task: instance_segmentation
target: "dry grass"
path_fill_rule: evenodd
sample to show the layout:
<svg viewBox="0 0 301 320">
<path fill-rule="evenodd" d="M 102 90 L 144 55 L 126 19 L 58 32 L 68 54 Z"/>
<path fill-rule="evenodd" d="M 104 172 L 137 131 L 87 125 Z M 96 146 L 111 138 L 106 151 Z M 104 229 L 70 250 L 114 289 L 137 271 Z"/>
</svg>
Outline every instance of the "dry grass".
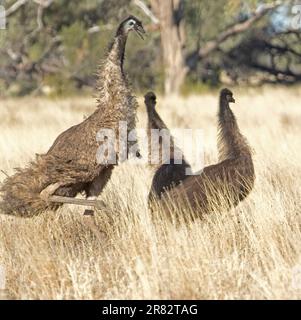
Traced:
<svg viewBox="0 0 301 320">
<path fill-rule="evenodd" d="M 109 214 L 98 212 L 94 221 L 82 216 L 83 208 L 65 206 L 56 213 L 46 212 L 32 219 L 22 219 L 0 215 L 0 264 L 7 268 L 7 280 L 6 297 L 17 299 L 105 299 L 114 298 L 140 299 L 144 298 L 191 299 L 280 299 L 301 298 L 301 290 L 292 286 L 292 268 L 301 262 L 301 192 L 300 188 L 301 164 L 301 89 L 263 89 L 259 94 L 254 91 L 242 92 L 234 90 L 237 102 L 233 107 L 242 130 L 255 150 L 254 158 L 257 178 L 255 188 L 246 201 L 230 212 L 220 212 L 205 216 L 202 220 L 174 226 L 163 215 L 153 222 L 147 209 L 146 198 L 151 179 L 151 172 L 144 166 L 122 165 L 114 171 L 113 177 L 102 196 L 110 208 Z M 1 101 L 0 116 L 0 165 L 2 170 L 12 173 L 15 166 L 22 166 L 38 152 L 45 152 L 55 138 L 62 130 L 79 121 L 93 110 L 94 103 L 93 99 L 52 100 L 25 98 L 26 99 Z M 216 162 L 216 116 L 217 96 L 208 95 L 199 97 L 159 99 L 159 112 L 170 127 L 182 127 L 203 128 L 205 133 L 206 164 Z M 138 127 L 145 127 L 144 105 L 140 103 Z"/>
</svg>

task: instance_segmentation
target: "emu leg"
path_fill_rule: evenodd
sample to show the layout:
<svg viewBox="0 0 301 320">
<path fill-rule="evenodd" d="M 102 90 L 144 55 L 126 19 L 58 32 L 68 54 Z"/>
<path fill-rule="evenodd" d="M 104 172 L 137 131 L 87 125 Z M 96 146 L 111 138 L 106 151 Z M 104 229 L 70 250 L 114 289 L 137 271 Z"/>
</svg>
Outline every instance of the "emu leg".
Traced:
<svg viewBox="0 0 301 320">
<path fill-rule="evenodd" d="M 87 198 L 97 198 L 101 193 L 103 189 L 109 180 L 111 176 L 113 170 L 113 166 L 109 166 L 109 167 L 104 168 L 99 174 L 86 188 Z"/>
<path fill-rule="evenodd" d="M 47 201 L 49 201 L 49 197 L 54 194 L 57 189 L 63 185 L 63 183 L 55 183 L 48 186 L 40 192 L 40 196 L 42 200 Z"/>
<path fill-rule="evenodd" d="M 103 201 L 99 201 L 90 199 L 77 199 L 72 197 L 68 197 L 53 195 L 59 187 L 60 188 L 63 184 L 61 183 L 56 183 L 51 185 L 50 185 L 40 192 L 40 196 L 44 201 L 62 203 L 80 205 L 88 206 L 92 206 L 100 209 L 105 207 L 105 205 Z"/>
<path fill-rule="evenodd" d="M 106 207 L 103 201 L 90 200 L 86 199 L 80 199 L 76 198 L 53 195 L 51 196 L 49 196 L 48 201 L 53 202 L 68 204 L 81 205 L 86 206 L 90 206 L 95 207 L 99 209 L 105 208 Z"/>
<path fill-rule="evenodd" d="M 88 186 L 86 190 L 87 196 L 87 200 L 94 201 L 96 201 L 97 198 L 101 193 L 103 189 L 109 180 L 111 176 L 113 170 L 113 166 L 109 166 L 109 167 L 103 169 L 100 173 Z M 94 210 L 88 209 L 84 210 L 84 215 L 88 215 L 93 216 L 94 214 Z"/>
</svg>

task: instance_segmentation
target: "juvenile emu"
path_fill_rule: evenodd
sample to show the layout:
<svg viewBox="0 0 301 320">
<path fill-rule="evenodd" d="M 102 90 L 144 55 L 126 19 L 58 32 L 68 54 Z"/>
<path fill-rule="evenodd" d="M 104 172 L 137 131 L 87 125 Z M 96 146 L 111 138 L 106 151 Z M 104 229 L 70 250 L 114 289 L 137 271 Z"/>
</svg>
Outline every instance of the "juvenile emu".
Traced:
<svg viewBox="0 0 301 320">
<path fill-rule="evenodd" d="M 149 194 L 149 201 L 152 201 L 156 198 L 161 198 L 162 194 L 163 193 L 172 187 L 177 186 L 180 182 L 186 178 L 187 171 L 191 168 L 189 164 L 185 159 L 182 152 L 175 144 L 174 139 L 171 135 L 166 125 L 157 112 L 156 107 L 156 95 L 152 92 L 148 92 L 145 96 L 145 102 L 148 118 L 148 137 L 149 157 L 149 161 L 152 167 L 156 169 L 152 182 L 151 190 Z M 154 146 L 151 138 L 153 130 L 166 130 L 170 144 L 166 146 L 164 144 L 161 136 L 159 136 L 159 146 Z M 155 147 L 159 147 L 159 163 L 155 164 L 151 164 L 152 157 Z M 164 148 L 169 148 L 168 158 L 164 159 Z M 175 161 L 175 159 L 179 159 L 180 161 Z"/>
<path fill-rule="evenodd" d="M 14 175 L 6 179 L 1 188 L 2 199 L 1 208 L 4 213 L 27 217 L 35 215 L 49 208 L 54 210 L 58 208 L 60 204 L 51 202 L 47 200 L 51 194 L 62 196 L 74 197 L 80 192 L 85 192 L 87 197 L 96 197 L 100 194 L 110 177 L 115 164 L 97 163 L 96 155 L 100 144 L 96 141 L 96 136 L 100 129 L 109 128 L 115 131 L 116 141 L 118 141 L 118 130 L 119 122 L 124 120 L 127 124 L 128 132 L 135 128 L 137 102 L 130 89 L 123 67 L 125 48 L 128 35 L 133 29 L 141 38 L 144 30 L 141 22 L 133 16 L 129 16 L 119 26 L 107 56 L 99 70 L 98 77 L 98 89 L 99 93 L 97 110 L 85 120 L 79 124 L 72 127 L 59 135 L 47 153 L 38 157 L 25 168 L 19 168 Z M 118 159 L 119 146 L 115 144 L 115 150 Z"/>
<path fill-rule="evenodd" d="M 197 211 L 203 213 L 207 213 L 217 208 L 223 207 L 228 209 L 235 206 L 247 196 L 253 188 L 255 177 L 251 151 L 246 139 L 240 131 L 235 117 L 228 103 L 235 102 L 232 92 L 227 89 L 223 89 L 220 93 L 220 97 L 218 117 L 219 127 L 218 143 L 219 157 L 219 163 L 205 167 L 200 175 L 186 177 L 182 183 L 163 194 L 160 203 L 166 211 L 173 210 L 182 206 L 188 206 Z"/>
</svg>

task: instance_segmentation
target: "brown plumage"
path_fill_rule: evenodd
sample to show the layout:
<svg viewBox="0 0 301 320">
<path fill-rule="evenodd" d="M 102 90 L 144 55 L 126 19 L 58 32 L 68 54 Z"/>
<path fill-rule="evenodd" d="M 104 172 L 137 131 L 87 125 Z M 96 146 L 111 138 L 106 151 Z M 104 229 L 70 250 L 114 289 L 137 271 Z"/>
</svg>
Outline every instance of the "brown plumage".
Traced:
<svg viewBox="0 0 301 320">
<path fill-rule="evenodd" d="M 156 107 L 156 95 L 152 92 L 148 92 L 145 96 L 145 102 L 148 118 L 148 137 L 149 159 L 151 166 L 156 169 L 152 182 L 151 190 L 149 194 L 149 202 L 156 198 L 160 198 L 164 192 L 172 187 L 177 186 L 180 182 L 186 178 L 187 171 L 191 168 L 189 164 L 185 159 L 181 150 L 174 144 L 174 139 L 170 134 L 169 130 L 166 125 L 157 112 Z M 160 136 L 159 138 L 159 146 L 155 145 L 152 145 L 152 138 L 151 140 L 152 130 L 165 130 L 168 135 L 170 143 L 169 145 L 164 145 L 163 140 Z M 159 147 L 159 164 L 154 164 L 151 163 L 153 151 L 155 147 Z M 169 147 L 168 158 L 165 158 L 163 149 Z M 174 158 L 182 160 L 179 164 Z"/>
<path fill-rule="evenodd" d="M 114 168 L 114 164 L 98 164 L 96 157 L 99 144 L 96 139 L 97 132 L 103 128 L 113 129 L 117 138 L 119 121 L 127 121 L 128 131 L 135 129 L 137 102 L 131 91 L 123 69 L 124 54 L 128 34 L 132 30 L 136 31 L 140 36 L 144 31 L 141 23 L 136 17 L 130 16 L 120 24 L 106 58 L 100 67 L 99 72 L 98 89 L 99 93 L 97 110 L 81 123 L 70 128 L 58 136 L 52 146 L 46 154 L 39 156 L 25 168 L 16 170 L 15 174 L 5 180 L 1 188 L 2 199 L 1 208 L 4 213 L 20 215 L 26 217 L 38 214 L 48 208 L 57 209 L 59 204 L 48 202 L 41 198 L 40 193 L 46 188 L 54 184 L 59 184 L 59 188 L 52 193 L 63 196 L 74 197 L 80 192 L 85 192 L 88 197 L 95 197 L 99 195 L 109 179 Z M 119 149 L 116 144 L 115 149 L 118 158 Z"/>
<path fill-rule="evenodd" d="M 218 146 L 219 154 L 219 163 L 205 167 L 199 176 L 188 176 L 181 184 L 165 193 L 160 202 L 164 209 L 170 212 L 182 206 L 191 208 L 200 213 L 207 213 L 215 209 L 222 208 L 229 208 L 235 206 L 247 196 L 253 188 L 255 177 L 251 151 L 246 139 L 240 132 L 235 116 L 229 106 L 229 102 L 235 102 L 232 92 L 227 89 L 223 89 L 220 94 L 220 98 L 218 118 L 219 124 Z"/>
</svg>

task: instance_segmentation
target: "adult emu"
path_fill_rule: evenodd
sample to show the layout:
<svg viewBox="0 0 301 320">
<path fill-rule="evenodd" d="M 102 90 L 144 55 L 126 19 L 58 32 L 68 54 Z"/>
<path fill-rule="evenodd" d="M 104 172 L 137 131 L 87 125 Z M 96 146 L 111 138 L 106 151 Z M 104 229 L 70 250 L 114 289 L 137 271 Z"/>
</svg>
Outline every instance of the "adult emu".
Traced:
<svg viewBox="0 0 301 320">
<path fill-rule="evenodd" d="M 157 112 L 156 107 L 156 95 L 152 92 L 148 92 L 145 96 L 145 102 L 148 118 L 148 139 L 149 161 L 151 167 L 155 168 L 155 173 L 152 182 L 151 189 L 149 195 L 149 201 L 151 202 L 157 198 L 161 198 L 162 194 L 171 188 L 177 186 L 183 180 L 184 180 L 191 169 L 190 164 L 185 159 L 182 152 L 175 144 L 174 139 L 170 134 L 170 132 L 166 125 Z M 164 129 L 169 144 L 164 144 L 164 137 L 159 136 L 158 144 L 154 145 L 152 137 L 156 129 L 159 135 Z M 159 156 L 159 163 L 152 163 L 155 151 Z M 163 154 L 168 151 L 166 156 Z M 159 151 L 155 149 L 159 147 Z"/>
<path fill-rule="evenodd" d="M 144 30 L 141 22 L 135 16 L 130 16 L 119 25 L 106 58 L 99 68 L 98 79 L 98 107 L 96 111 L 81 123 L 70 128 L 59 135 L 47 153 L 39 156 L 25 168 L 19 168 L 13 176 L 7 178 L 1 187 L 2 201 L 0 207 L 5 214 L 13 214 L 25 217 L 36 215 L 47 209 L 56 210 L 61 204 L 48 201 L 51 195 L 70 197 L 74 197 L 80 192 L 85 192 L 87 197 L 96 197 L 100 194 L 110 177 L 115 164 L 105 163 L 98 163 L 96 156 L 100 143 L 97 142 L 96 137 L 100 129 L 106 128 L 114 130 L 117 142 L 118 136 L 119 121 L 123 121 L 127 123 L 128 132 L 135 128 L 137 102 L 132 93 L 123 69 L 124 55 L 128 35 L 132 30 L 142 37 Z M 115 151 L 118 157 L 121 146 L 115 145 Z"/>
<path fill-rule="evenodd" d="M 222 208 L 229 209 L 236 206 L 241 201 L 246 198 L 252 189 L 255 181 L 255 176 L 251 150 L 246 139 L 240 132 L 235 116 L 230 108 L 229 104 L 235 102 L 232 92 L 228 89 L 223 89 L 220 93 L 219 110 L 218 114 L 219 132 L 218 137 L 219 163 L 205 167 L 202 171 L 200 175 L 186 177 L 180 184 L 164 193 L 159 202 L 165 210 L 172 211 L 182 207 L 189 207 L 201 213 L 207 213 L 215 209 Z"/>
</svg>

